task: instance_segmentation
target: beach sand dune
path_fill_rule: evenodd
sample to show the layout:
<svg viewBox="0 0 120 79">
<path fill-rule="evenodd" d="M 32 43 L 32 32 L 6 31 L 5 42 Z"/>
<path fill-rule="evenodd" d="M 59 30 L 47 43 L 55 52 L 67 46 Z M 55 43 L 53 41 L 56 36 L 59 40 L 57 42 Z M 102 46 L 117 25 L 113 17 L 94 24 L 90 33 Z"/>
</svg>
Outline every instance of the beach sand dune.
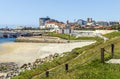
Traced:
<svg viewBox="0 0 120 79">
<path fill-rule="evenodd" d="M 25 63 L 32 62 L 36 61 L 34 60 L 38 58 L 43 58 L 51 54 L 57 53 L 61 53 L 70 51 L 75 48 L 80 47 L 82 47 L 93 43 L 95 42 L 76 42 L 72 43 L 5 43 L 1 45 L 0 54 L 0 62 L 14 62 L 18 64 L 20 66 L 24 64 Z"/>
</svg>

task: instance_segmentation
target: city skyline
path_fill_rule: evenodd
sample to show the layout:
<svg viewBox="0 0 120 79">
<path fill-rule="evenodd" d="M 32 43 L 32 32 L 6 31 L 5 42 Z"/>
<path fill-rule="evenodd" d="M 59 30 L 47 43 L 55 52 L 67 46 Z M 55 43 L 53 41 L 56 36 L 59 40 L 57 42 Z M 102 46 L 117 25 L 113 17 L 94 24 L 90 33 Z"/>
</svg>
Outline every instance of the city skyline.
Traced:
<svg viewBox="0 0 120 79">
<path fill-rule="evenodd" d="M 1 17 L 0 24 L 6 25 L 4 24 L 19 25 L 39 25 L 39 19 L 40 17 L 44 17 L 48 16 L 54 19 L 61 21 L 66 22 L 66 20 L 72 21 L 71 22 L 75 20 L 82 19 L 86 20 L 88 17 L 92 18 L 97 21 L 119 21 L 120 19 L 119 15 L 120 13 L 118 10 L 119 10 L 120 6 L 119 4 L 120 2 L 119 0 L 114 1 L 112 0 L 98 0 L 100 1 L 93 0 L 87 1 L 89 0 L 73 0 L 75 1 L 69 0 L 54 0 L 50 1 L 46 0 L 42 1 L 38 0 L 30 0 L 32 1 L 26 0 L 10 0 L 12 1 L 4 0 L 0 0 L 0 12 L 1 10 L 0 17 Z"/>
</svg>

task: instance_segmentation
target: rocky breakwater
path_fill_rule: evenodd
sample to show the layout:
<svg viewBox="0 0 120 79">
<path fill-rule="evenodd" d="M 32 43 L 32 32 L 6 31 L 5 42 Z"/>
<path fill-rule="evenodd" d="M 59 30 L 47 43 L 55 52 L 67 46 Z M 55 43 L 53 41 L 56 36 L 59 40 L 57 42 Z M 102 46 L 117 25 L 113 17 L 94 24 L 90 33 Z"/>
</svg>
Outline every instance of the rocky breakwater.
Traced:
<svg viewBox="0 0 120 79">
<path fill-rule="evenodd" d="M 52 61 L 53 59 L 60 56 L 64 56 L 64 54 L 59 55 L 58 53 L 53 53 L 55 54 L 52 54 L 44 58 L 39 58 L 34 61 L 35 62 L 30 62 L 26 64 L 24 64 L 20 67 L 16 64 L 13 62 L 4 63 L 0 63 L 0 79 L 10 79 L 15 76 L 17 76 L 21 73 L 19 72 L 24 72 L 25 70 L 29 70 L 37 68 L 39 64 L 43 64 L 43 63 Z"/>
<path fill-rule="evenodd" d="M 62 39 L 58 37 L 54 37 L 44 36 L 34 36 L 30 37 L 18 37 L 15 42 L 33 42 L 37 43 L 35 42 L 40 43 L 67 43 L 68 41 L 69 40 Z"/>
<path fill-rule="evenodd" d="M 19 72 L 19 68 L 17 64 L 13 62 L 2 62 L 4 63 L 0 63 L 0 79 L 8 79 L 14 76 L 17 76 Z"/>
<path fill-rule="evenodd" d="M 43 58 L 39 58 L 34 61 L 35 62 L 30 62 L 26 64 L 23 64 L 20 68 L 20 72 L 24 72 L 25 70 L 29 70 L 34 69 L 38 67 L 38 65 L 43 64 L 43 63 L 52 61 L 53 59 L 60 56 L 58 53 L 54 53 L 56 54 L 52 54 Z M 61 54 L 62 57 L 64 54 Z"/>
</svg>

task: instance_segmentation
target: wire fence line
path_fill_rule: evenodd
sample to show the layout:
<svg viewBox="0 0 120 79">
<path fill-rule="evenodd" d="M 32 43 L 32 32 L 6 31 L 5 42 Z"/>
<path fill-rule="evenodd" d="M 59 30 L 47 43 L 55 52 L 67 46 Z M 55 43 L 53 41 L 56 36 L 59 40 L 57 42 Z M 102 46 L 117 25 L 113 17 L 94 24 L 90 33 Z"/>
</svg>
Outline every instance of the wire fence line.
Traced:
<svg viewBox="0 0 120 79">
<path fill-rule="evenodd" d="M 86 53 L 86 51 L 84 51 L 80 55 L 74 58 L 73 60 L 75 60 L 78 59 L 81 56 L 81 57 L 86 57 L 89 56 L 90 54 L 93 54 L 92 57 L 87 58 L 86 60 L 80 63 L 77 62 L 77 64 L 71 64 L 69 63 L 69 65 L 66 71 L 66 68 L 65 68 L 66 66 L 65 66 L 65 63 L 62 64 L 62 65 L 59 65 L 62 66 L 59 70 L 52 71 L 54 69 L 58 67 L 53 68 L 41 74 L 38 76 L 43 75 L 45 77 L 43 74 L 45 74 L 46 75 L 46 77 L 49 77 L 49 75 L 55 76 L 54 75 L 63 74 L 63 73 L 67 72 L 72 69 L 73 67 L 81 67 L 81 66 L 84 66 L 85 64 L 88 64 L 88 62 L 89 62 L 93 60 L 100 55 L 100 50 L 97 50 L 97 51 L 93 51 L 89 53 Z M 110 54 L 112 52 L 107 49 L 111 49 L 107 47 L 107 48 L 105 47 L 106 49 L 104 50 L 107 54 Z M 86 53 L 86 54 L 85 53 Z M 67 63 L 67 62 L 66 62 Z"/>
<path fill-rule="evenodd" d="M 75 64 L 69 65 L 69 68 L 75 67 L 79 66 L 79 67 L 84 65 L 93 60 L 100 54 L 98 52 L 100 51 L 94 51 L 98 53 L 96 53 L 91 57 L 89 58 L 85 61 L 79 64 Z M 62 72 L 66 70 L 61 70 L 57 72 L 51 72 L 51 75 L 56 74 L 54 75 L 62 73 Z M 111 53 L 112 52 L 105 49 L 103 50 L 108 54 L 109 54 Z M 89 54 L 91 54 L 90 52 Z M 85 53 L 85 52 L 84 51 L 84 53 Z M 88 55 L 88 54 L 87 53 L 87 55 Z M 80 56 L 81 56 L 81 55 L 80 54 Z M 78 58 L 78 57 L 77 56 L 77 58 Z"/>
<path fill-rule="evenodd" d="M 104 51 L 109 54 L 110 52 L 111 54 L 110 46 L 109 48 L 110 45 L 104 47 L 105 50 Z"/>
<path fill-rule="evenodd" d="M 85 61 L 81 63 L 77 64 L 69 64 L 69 68 L 67 72 L 67 70 L 65 70 L 65 67 L 56 71 L 57 72 L 51 71 L 49 71 L 49 74 L 46 74 L 46 72 L 44 73 L 46 76 L 47 77 L 50 75 L 55 76 L 53 75 L 58 75 L 62 74 L 66 72 L 66 73 L 70 71 L 69 70 L 73 67 L 75 67 L 79 66 L 79 67 L 84 65 L 93 60 L 97 57 L 98 53 L 96 53 L 91 57 L 90 57 Z"/>
<path fill-rule="evenodd" d="M 85 56 L 80 57 L 83 59 L 80 60 L 87 58 L 87 56 L 91 55 L 92 54 L 93 54 L 91 58 L 90 56 L 86 61 L 81 62 L 83 63 L 72 64 L 71 66 L 81 65 L 88 62 L 94 60 L 92 59 L 96 58 L 97 55 L 99 55 L 98 51 L 95 51 L 95 54 L 91 53 L 87 53 L 87 55 Z M 82 57 L 83 57 L 84 58 L 82 58 Z"/>
<path fill-rule="evenodd" d="M 44 75 L 45 74 L 46 76 L 46 72 L 50 71 L 49 72 L 49 74 L 54 75 L 60 74 L 64 72 L 66 72 L 65 67 L 65 63 L 62 64 L 60 65 L 51 69 L 47 70 L 47 71 L 40 74 L 38 76 Z M 84 56 L 86 52 L 84 50 L 81 54 L 73 59 L 74 60 L 81 56 L 82 58 L 83 56 L 83 54 Z M 69 63 L 69 69 L 75 66 L 77 66 L 77 64 L 74 64 L 70 65 Z M 61 66 L 62 66 L 61 69 L 54 72 L 55 71 L 51 71 L 54 70 L 56 68 L 60 67 Z M 89 59 L 83 63 L 78 64 L 81 65 L 87 63 L 87 61 L 91 61 Z M 92 60 L 95 55 L 94 54 L 92 58 L 89 58 Z M 93 54 L 91 53 L 87 53 L 87 55 Z M 71 61 L 71 60 L 67 62 L 66 63 L 67 63 Z M 95 53 L 98 54 L 98 53 L 99 52 Z M 85 58 L 87 56 L 83 57 Z M 95 52 L 96 52 L 96 51 L 95 50 Z"/>
<path fill-rule="evenodd" d="M 60 67 L 62 68 L 58 70 L 54 72 L 54 71 L 49 70 L 39 75 L 39 76 L 45 74 L 47 78 L 49 75 L 55 76 L 54 75 L 62 74 L 63 72 L 67 72 L 67 70 L 65 70 L 65 66 L 62 66 L 64 67 Z M 69 69 L 71 69 L 73 67 L 82 66 L 95 59 L 95 58 L 100 54 L 96 53 L 91 57 L 90 57 L 85 61 L 79 64 L 69 64 Z M 69 70 L 68 69 L 68 71 L 69 71 Z M 48 72 L 49 72 L 49 73 L 48 74 Z"/>
<path fill-rule="evenodd" d="M 115 47 L 114 44 L 110 44 L 112 45 L 108 45 L 103 48 L 104 50 L 103 54 L 105 52 L 107 54 L 111 55 L 111 58 L 115 57 L 114 56 L 114 51 Z"/>
<path fill-rule="evenodd" d="M 105 53 L 110 54 L 111 54 L 111 52 L 105 49 Z"/>
</svg>

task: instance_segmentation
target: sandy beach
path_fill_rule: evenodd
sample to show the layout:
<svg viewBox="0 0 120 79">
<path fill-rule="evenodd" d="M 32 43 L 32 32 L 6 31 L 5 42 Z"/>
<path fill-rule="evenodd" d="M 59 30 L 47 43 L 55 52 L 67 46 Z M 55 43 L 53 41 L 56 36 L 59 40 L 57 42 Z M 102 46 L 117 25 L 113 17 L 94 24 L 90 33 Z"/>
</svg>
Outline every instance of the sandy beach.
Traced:
<svg viewBox="0 0 120 79">
<path fill-rule="evenodd" d="M 1 45 L 0 54 L 0 62 L 14 62 L 18 64 L 20 66 L 24 64 L 25 63 L 32 62 L 36 61 L 34 60 L 38 58 L 43 58 L 51 54 L 57 53 L 61 53 L 70 51 L 75 48 L 80 47 L 82 47 L 96 42 L 94 41 L 89 42 L 91 41 L 87 42 L 82 42 L 66 43 L 5 43 Z"/>
</svg>

